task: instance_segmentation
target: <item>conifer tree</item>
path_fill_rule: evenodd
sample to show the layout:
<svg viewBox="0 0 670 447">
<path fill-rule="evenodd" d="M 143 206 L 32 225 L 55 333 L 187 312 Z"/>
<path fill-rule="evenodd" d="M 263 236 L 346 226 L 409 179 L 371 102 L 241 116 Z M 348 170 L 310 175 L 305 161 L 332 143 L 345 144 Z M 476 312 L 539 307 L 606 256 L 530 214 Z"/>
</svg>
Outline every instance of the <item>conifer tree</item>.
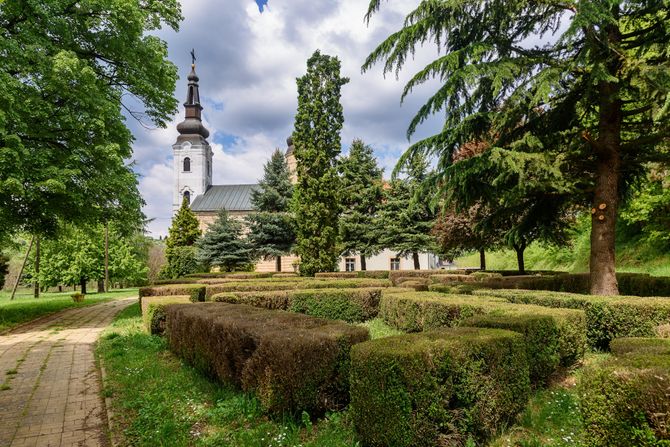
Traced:
<svg viewBox="0 0 670 447">
<path fill-rule="evenodd" d="M 297 182 L 292 207 L 296 221 L 296 231 L 297 239 L 296 250 L 301 258 L 300 268 L 301 274 L 311 276 L 318 272 L 334 270 L 337 261 L 338 219 L 340 210 L 339 197 L 339 180 L 336 167 L 336 158 L 341 150 L 340 132 L 344 121 L 342 105 L 340 104 L 341 88 L 349 80 L 340 76 L 341 63 L 338 58 L 322 54 L 317 50 L 307 62 L 307 74 L 297 79 L 298 93 L 298 106 L 293 137 L 297 164 Z"/>
<path fill-rule="evenodd" d="M 218 214 L 216 221 L 210 226 L 202 239 L 197 242 L 197 257 L 198 261 L 205 265 L 218 267 L 223 271 L 232 271 L 239 270 L 249 265 L 252 261 L 251 256 L 252 250 L 247 240 L 242 237 L 242 226 L 240 222 L 230 218 L 226 210 L 222 209 Z"/>
<path fill-rule="evenodd" d="M 200 268 L 196 259 L 196 253 L 194 245 L 201 235 L 197 218 L 190 208 L 188 200 L 185 196 L 180 208 L 175 216 L 169 229 L 169 233 L 166 242 L 166 263 L 159 275 L 163 278 L 177 278 L 184 275 L 197 272 Z"/>
<path fill-rule="evenodd" d="M 276 271 L 281 271 L 281 257 L 290 253 L 295 242 L 295 234 L 293 218 L 289 212 L 290 202 L 293 192 L 293 186 L 290 181 L 290 173 L 283 153 L 278 148 L 264 167 L 264 177 L 259 182 L 259 189 L 252 192 L 251 202 L 256 211 L 246 218 L 249 230 L 248 238 L 255 255 L 265 259 L 276 258 Z"/>
<path fill-rule="evenodd" d="M 645 162 L 668 160 L 669 155 L 658 148 L 670 138 L 670 35 L 668 1 L 577 0 L 572 2 L 492 1 L 457 0 L 448 2 L 417 0 L 418 6 L 407 17 L 402 28 L 383 41 L 366 60 L 364 70 L 382 60 L 386 72 L 399 72 L 418 46 L 435 41 L 442 55 L 416 74 L 405 87 L 404 95 L 432 78 L 440 79 L 439 89 L 418 112 L 407 131 L 411 135 L 424 120 L 438 111 L 447 117 L 440 133 L 414 144 L 406 153 L 400 165 L 419 151 L 438 157 L 438 168 L 431 182 L 442 196 L 462 184 L 463 177 L 479 178 L 481 163 L 497 163 L 501 169 L 494 183 L 507 202 L 541 196 L 541 202 L 559 206 L 558 214 L 576 205 L 586 207 L 591 215 L 591 293 L 606 295 L 619 294 L 615 271 L 615 231 L 620 201 L 643 174 Z M 490 149 L 480 156 L 454 167 L 451 156 L 464 142 L 490 139 Z M 482 199 L 483 194 L 473 194 L 473 188 L 463 188 L 454 198 L 463 208 Z M 368 19 L 381 7 L 382 0 L 370 0 Z"/>
<path fill-rule="evenodd" d="M 366 270 L 366 258 L 376 254 L 381 250 L 376 225 L 377 214 L 382 202 L 382 178 L 383 170 L 378 167 L 372 148 L 361 140 L 357 138 L 353 143 L 350 149 L 349 155 L 340 161 L 339 166 L 342 193 L 341 197 L 342 213 L 340 217 L 340 236 L 344 255 L 351 255 L 359 253 L 361 261 L 361 270 Z"/>
<path fill-rule="evenodd" d="M 435 250 L 435 240 L 431 233 L 436 216 L 425 199 L 421 195 L 421 185 L 427 174 L 427 163 L 424 157 L 416 156 L 406 170 L 404 179 L 396 178 L 391 181 L 390 187 L 385 193 L 385 199 L 377 223 L 381 245 L 397 252 L 399 256 L 412 255 L 415 270 L 420 270 L 419 252 Z"/>
</svg>

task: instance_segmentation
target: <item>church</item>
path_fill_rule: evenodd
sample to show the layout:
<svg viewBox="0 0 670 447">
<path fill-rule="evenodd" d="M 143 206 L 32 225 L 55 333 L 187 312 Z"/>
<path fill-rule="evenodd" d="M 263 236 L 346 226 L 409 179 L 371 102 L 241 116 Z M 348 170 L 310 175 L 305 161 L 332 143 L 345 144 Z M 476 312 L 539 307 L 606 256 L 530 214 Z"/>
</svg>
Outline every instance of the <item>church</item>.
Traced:
<svg viewBox="0 0 670 447">
<path fill-rule="evenodd" d="M 173 215 L 177 212 L 185 197 L 200 224 L 200 228 L 204 233 L 215 220 L 219 210 L 226 209 L 231 217 L 242 220 L 247 215 L 254 212 L 251 202 L 251 194 L 258 184 L 232 184 L 212 185 L 213 152 L 208 141 L 209 132 L 202 123 L 202 106 L 200 100 L 199 79 L 195 71 L 195 64 L 192 64 L 188 79 L 184 121 L 177 125 L 179 136 L 173 146 L 174 185 L 173 194 Z M 383 250 L 380 254 L 366 258 L 367 270 L 410 270 L 414 268 L 412 257 L 399 257 L 389 250 Z M 360 271 L 360 256 L 345 256 L 338 261 L 340 271 Z M 296 160 L 294 156 L 292 140 L 288 138 L 285 156 L 291 175 L 292 182 L 296 182 Z M 433 269 L 438 267 L 438 257 L 429 253 L 420 253 L 420 264 L 422 269 Z M 288 272 L 293 271 L 298 257 L 285 255 L 282 259 L 281 269 Z M 274 260 L 261 260 L 256 266 L 256 271 L 273 271 L 277 268 Z"/>
</svg>

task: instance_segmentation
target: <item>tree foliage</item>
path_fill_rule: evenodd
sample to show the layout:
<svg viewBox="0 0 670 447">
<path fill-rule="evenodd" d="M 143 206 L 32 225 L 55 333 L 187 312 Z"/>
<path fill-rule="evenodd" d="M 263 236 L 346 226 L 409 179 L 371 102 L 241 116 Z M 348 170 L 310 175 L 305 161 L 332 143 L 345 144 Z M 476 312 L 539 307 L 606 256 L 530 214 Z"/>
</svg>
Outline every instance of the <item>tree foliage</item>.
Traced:
<svg viewBox="0 0 670 447">
<path fill-rule="evenodd" d="M 341 63 L 338 58 L 322 54 L 317 50 L 307 61 L 307 74 L 297 79 L 298 93 L 298 107 L 293 138 L 297 163 L 297 182 L 292 207 L 296 220 L 297 252 L 301 258 L 300 270 L 302 274 L 310 276 L 317 272 L 333 271 L 337 261 L 338 219 L 340 210 L 339 197 L 339 179 L 337 174 L 336 159 L 341 150 L 340 132 L 344 121 L 342 105 L 340 104 L 341 88 L 349 80 L 340 76 Z"/>
<path fill-rule="evenodd" d="M 669 158 L 657 147 L 670 136 L 670 92 L 669 10 L 667 1 L 607 1 L 545 2 L 488 0 L 484 2 L 461 0 L 450 2 L 422 0 L 406 19 L 402 29 L 390 36 L 369 55 L 364 70 L 382 60 L 385 72 L 399 72 L 419 45 L 434 41 L 442 54 L 413 76 L 404 89 L 403 98 L 415 88 L 433 78 L 441 80 L 440 87 L 420 109 L 407 130 L 410 136 L 430 115 L 443 110 L 446 121 L 440 133 L 415 143 L 405 154 L 400 165 L 419 153 L 437 156 L 437 170 L 430 182 L 437 191 L 448 194 L 463 207 L 476 203 L 487 188 L 470 188 L 461 182 L 468 178 L 470 184 L 486 183 L 498 189 L 509 189 L 511 200 L 524 188 L 528 193 L 520 196 L 553 207 L 559 213 L 576 204 L 592 209 L 591 264 L 592 293 L 617 294 L 614 270 L 614 232 L 620 200 L 641 175 L 647 162 Z M 453 165 L 453 155 L 462 144 L 472 141 L 486 141 L 491 149 L 464 164 Z M 478 183 L 480 172 L 495 164 L 498 172 Z M 370 1 L 368 20 L 381 6 L 381 0 Z"/>
<path fill-rule="evenodd" d="M 180 208 L 174 217 L 170 226 L 166 240 L 166 251 L 165 249 L 166 262 L 161 271 L 159 277 L 167 279 L 174 279 L 182 276 L 200 271 L 202 268 L 196 258 L 196 251 L 194 247 L 201 235 L 197 218 L 190 208 L 188 200 L 185 196 Z"/>
<path fill-rule="evenodd" d="M 291 198 L 293 194 L 293 186 L 290 181 L 289 169 L 283 153 L 277 149 L 264 168 L 264 177 L 259 182 L 259 189 L 252 193 L 251 201 L 255 211 L 246 218 L 249 230 L 248 239 L 253 249 L 255 256 L 267 259 L 274 257 L 279 259 L 277 265 L 281 267 L 281 257 L 290 253 L 295 242 L 294 220 L 289 211 Z"/>
<path fill-rule="evenodd" d="M 436 239 L 439 252 L 447 258 L 452 259 L 474 250 L 478 251 L 494 249 L 502 245 L 503 232 L 499 230 L 483 229 L 477 225 L 485 218 L 487 211 L 482 205 L 475 205 L 461 212 L 456 211 L 454 207 L 441 210 L 432 229 L 432 233 Z"/>
<path fill-rule="evenodd" d="M 174 65 L 167 60 L 167 45 L 152 32 L 166 25 L 176 30 L 181 17 L 178 0 L 156 1 L 133 0 L 125 1 L 91 0 L 84 2 L 65 0 L 32 1 L 4 0 L 0 7 L 0 167 L 0 234 L 21 231 L 48 236 L 56 233 L 62 222 L 79 224 L 112 219 L 122 211 L 138 216 L 142 202 L 137 189 L 137 179 L 126 161 L 132 154 L 132 136 L 125 124 L 124 113 L 163 127 L 170 120 L 177 104 L 172 95 L 177 77 Z M 144 106 L 142 111 L 130 110 L 137 105 Z"/>
<path fill-rule="evenodd" d="M 204 265 L 218 267 L 223 271 L 232 271 L 241 270 L 247 267 L 252 261 L 252 248 L 247 240 L 242 236 L 242 225 L 239 221 L 230 218 L 226 210 L 222 209 L 219 213 L 216 220 L 208 229 L 204 236 L 196 245 L 197 249 L 197 259 Z"/>
<path fill-rule="evenodd" d="M 357 139 L 352 144 L 349 154 L 338 163 L 341 185 L 341 199 L 342 213 L 340 217 L 340 235 L 343 255 L 361 254 L 361 268 L 365 271 L 365 258 L 376 254 L 383 248 L 379 244 L 376 222 L 377 214 L 382 202 L 382 196 L 383 170 L 378 167 L 372 148 L 361 140 Z"/>
<path fill-rule="evenodd" d="M 1 290 L 4 286 L 7 273 L 8 275 L 9 269 L 9 258 L 2 253 L 0 253 L 0 288 Z"/>
</svg>

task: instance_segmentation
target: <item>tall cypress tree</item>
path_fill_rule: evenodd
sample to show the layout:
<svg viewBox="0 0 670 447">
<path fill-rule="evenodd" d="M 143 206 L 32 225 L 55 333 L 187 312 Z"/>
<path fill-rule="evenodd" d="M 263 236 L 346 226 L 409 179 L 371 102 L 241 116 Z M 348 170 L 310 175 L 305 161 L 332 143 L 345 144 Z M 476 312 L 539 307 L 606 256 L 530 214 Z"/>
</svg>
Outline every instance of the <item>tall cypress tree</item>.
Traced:
<svg viewBox="0 0 670 447">
<path fill-rule="evenodd" d="M 424 157 L 416 156 L 410 163 L 405 173 L 407 177 L 403 179 L 397 178 L 391 181 L 390 187 L 385 193 L 385 199 L 377 223 L 381 245 L 397 252 L 399 256 L 412 255 L 415 270 L 420 270 L 419 252 L 434 251 L 436 242 L 431 232 L 436 216 L 425 199 L 420 196 L 421 186 L 427 175 L 427 163 Z"/>
<path fill-rule="evenodd" d="M 340 104 L 341 88 L 349 80 L 340 76 L 341 63 L 338 58 L 320 54 L 318 50 L 307 60 L 307 74 L 297 79 L 298 93 L 298 106 L 293 137 L 297 164 L 297 181 L 292 208 L 296 219 L 297 251 L 301 258 L 300 270 L 303 275 L 310 276 L 317 272 L 330 271 L 335 269 L 337 258 L 338 220 L 340 211 L 339 196 L 339 180 L 336 167 L 336 158 L 341 150 L 340 132 L 344 121 L 342 105 Z"/>
<path fill-rule="evenodd" d="M 259 182 L 259 189 L 252 193 L 251 201 L 256 211 L 246 218 L 249 230 L 248 238 L 255 255 L 266 259 L 276 257 L 276 270 L 281 272 L 281 257 L 290 253 L 295 242 L 294 220 L 289 212 L 290 201 L 293 193 L 293 186 L 290 181 L 290 173 L 283 153 L 278 148 L 264 167 L 264 177 Z"/>
<path fill-rule="evenodd" d="M 382 202 L 382 178 L 383 170 L 378 167 L 372 148 L 361 140 L 357 139 L 353 142 L 348 156 L 342 159 L 339 165 L 342 195 L 341 197 L 342 213 L 340 217 L 340 235 L 344 255 L 360 254 L 362 270 L 366 270 L 366 257 L 377 254 L 381 249 L 375 223 L 376 215 Z"/>
<path fill-rule="evenodd" d="M 200 268 L 196 260 L 194 245 L 201 235 L 199 227 L 199 223 L 194 213 L 190 209 L 188 200 L 185 196 L 180 208 L 175 216 L 169 229 L 169 233 L 166 242 L 166 264 L 159 275 L 164 278 L 177 278 L 186 274 L 194 273 Z"/>
<path fill-rule="evenodd" d="M 242 225 L 239 221 L 230 218 L 226 210 L 222 209 L 218 214 L 216 221 L 209 227 L 203 238 L 196 243 L 198 261 L 205 265 L 218 267 L 223 271 L 234 271 L 248 266 L 251 262 L 251 254 L 252 250 L 247 240 L 242 237 Z"/>
</svg>

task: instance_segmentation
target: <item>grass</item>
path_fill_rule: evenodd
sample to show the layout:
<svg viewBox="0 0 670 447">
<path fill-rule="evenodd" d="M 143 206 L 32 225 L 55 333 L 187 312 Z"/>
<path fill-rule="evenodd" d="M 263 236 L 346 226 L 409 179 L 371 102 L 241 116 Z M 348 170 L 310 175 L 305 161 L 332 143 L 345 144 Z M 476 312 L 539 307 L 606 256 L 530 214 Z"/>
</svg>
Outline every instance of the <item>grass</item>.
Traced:
<svg viewBox="0 0 670 447">
<path fill-rule="evenodd" d="M 32 294 L 22 290 L 22 294 L 17 294 L 15 299 L 10 301 L 10 292 L 0 292 L 0 331 L 5 331 L 23 323 L 27 322 L 45 315 L 69 308 L 86 306 L 112 300 L 112 299 L 132 296 L 137 295 L 137 289 L 122 289 L 113 291 L 106 293 L 92 293 L 87 295 L 85 301 L 80 303 L 75 303 L 70 296 L 73 292 L 55 293 L 42 293 L 39 299 L 33 298 Z"/>
<path fill-rule="evenodd" d="M 113 398 L 112 408 L 115 415 L 114 430 L 123 445 L 144 446 L 178 446 L 293 447 L 333 447 L 358 446 L 346 412 L 333 413 L 315 422 L 306 413 L 299 419 L 288 417 L 279 420 L 269 419 L 263 415 L 259 403 L 254 397 L 206 378 L 171 354 L 164 339 L 146 334 L 142 324 L 139 304 L 134 304 L 120 313 L 112 324 L 103 334 L 97 348 L 97 353 L 107 372 L 104 394 Z"/>
<path fill-rule="evenodd" d="M 359 326 L 365 327 L 369 330 L 371 339 L 374 339 L 403 334 L 403 332 L 396 329 L 388 325 L 380 318 L 376 318 L 359 324 Z"/>
</svg>

